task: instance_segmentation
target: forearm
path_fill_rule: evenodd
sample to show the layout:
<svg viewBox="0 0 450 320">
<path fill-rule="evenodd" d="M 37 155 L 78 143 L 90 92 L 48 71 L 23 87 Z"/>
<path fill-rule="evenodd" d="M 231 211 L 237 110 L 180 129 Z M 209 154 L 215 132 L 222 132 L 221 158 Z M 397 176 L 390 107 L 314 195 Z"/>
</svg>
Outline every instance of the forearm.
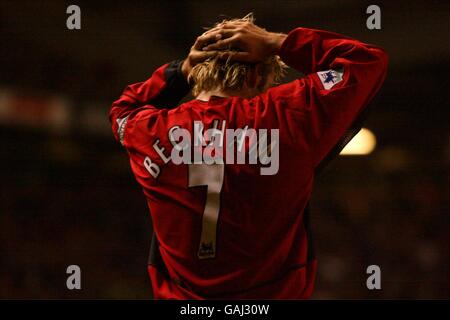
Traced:
<svg viewBox="0 0 450 320">
<path fill-rule="evenodd" d="M 303 28 L 298 28 L 291 31 L 279 49 L 278 53 L 284 62 L 304 74 L 308 74 L 329 69 L 337 69 L 351 66 L 354 67 L 363 67 L 372 64 L 378 64 L 380 73 L 385 72 L 387 63 L 387 55 L 379 48 L 336 33 L 326 31 Z"/>
<path fill-rule="evenodd" d="M 132 84 L 126 87 L 119 99 L 113 103 L 113 108 L 116 106 L 123 108 L 129 108 L 134 109 L 145 105 L 150 104 L 158 108 L 169 108 L 175 106 L 189 91 L 189 87 L 184 76 L 181 74 L 181 67 L 182 61 L 176 60 L 164 65 L 156 70 L 149 79 L 143 82 Z"/>
<path fill-rule="evenodd" d="M 146 106 L 158 109 L 175 107 L 179 102 L 190 90 L 189 86 L 181 71 L 182 61 L 178 60 L 164 65 L 156 70 L 148 80 L 127 86 L 118 100 L 113 103 L 109 114 L 109 118 L 113 127 L 113 131 L 117 139 L 120 140 L 119 134 L 121 125 L 125 123 L 130 114 L 139 108 Z"/>
<path fill-rule="evenodd" d="M 268 51 L 270 52 L 270 56 L 274 54 L 279 55 L 281 49 L 284 42 L 288 36 L 287 34 L 281 33 L 270 33 L 270 35 L 267 42 L 269 47 Z"/>
<path fill-rule="evenodd" d="M 264 99 L 271 102 L 276 108 L 298 110 L 294 126 L 299 129 L 309 153 L 314 166 L 318 166 L 334 147 L 343 147 L 349 140 L 349 134 L 356 133 L 361 124 L 367 105 L 380 88 L 386 76 L 388 58 L 382 49 L 368 44 L 333 33 L 324 31 L 299 28 L 290 32 L 288 36 L 284 41 L 278 53 L 285 63 L 305 74 L 306 76 L 286 84 L 269 89 Z"/>
</svg>

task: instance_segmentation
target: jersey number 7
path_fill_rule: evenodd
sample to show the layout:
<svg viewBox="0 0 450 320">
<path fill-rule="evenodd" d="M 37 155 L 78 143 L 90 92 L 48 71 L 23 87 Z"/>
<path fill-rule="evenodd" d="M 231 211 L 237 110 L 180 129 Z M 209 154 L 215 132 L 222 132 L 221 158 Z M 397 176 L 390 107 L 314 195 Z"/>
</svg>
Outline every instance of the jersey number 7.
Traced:
<svg viewBox="0 0 450 320">
<path fill-rule="evenodd" d="M 217 225 L 220 209 L 220 194 L 222 189 L 224 178 L 224 164 L 190 164 L 188 167 L 188 187 L 207 186 L 207 195 L 202 220 L 202 228 L 198 253 L 198 259 L 207 259 L 214 258 L 216 254 L 216 241 Z"/>
</svg>

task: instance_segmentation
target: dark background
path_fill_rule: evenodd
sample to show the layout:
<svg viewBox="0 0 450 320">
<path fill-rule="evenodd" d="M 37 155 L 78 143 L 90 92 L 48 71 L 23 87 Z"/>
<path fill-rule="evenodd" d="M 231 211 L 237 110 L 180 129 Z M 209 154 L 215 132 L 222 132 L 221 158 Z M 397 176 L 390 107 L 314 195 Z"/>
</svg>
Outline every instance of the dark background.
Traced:
<svg viewBox="0 0 450 320">
<path fill-rule="evenodd" d="M 107 118 L 109 106 L 127 84 L 145 80 L 155 68 L 173 59 L 184 58 L 202 28 L 220 20 L 222 16 L 241 17 L 253 11 L 258 24 L 272 31 L 287 32 L 298 26 L 336 31 L 385 48 L 390 57 L 389 73 L 385 84 L 373 103 L 373 111 L 365 126 L 376 134 L 378 145 L 370 156 L 339 157 L 317 181 L 312 206 L 312 222 L 319 267 L 314 298 L 449 298 L 449 166 L 450 162 L 449 97 L 449 35 L 450 6 L 444 1 L 249 1 L 74 1 L 2 1 L 0 5 L 0 272 L 0 298 L 151 298 L 151 291 L 146 269 L 147 255 L 152 232 L 150 219 L 144 198 L 130 171 L 125 153 L 113 139 Z M 66 287 L 66 267 L 73 263 L 82 268 L 82 291 L 69 291 Z M 382 273 L 382 291 L 370 291 L 365 287 L 367 265 L 380 265 Z M 377 3 L 382 9 L 382 30 L 366 29 L 366 7 Z M 70 31 L 66 27 L 66 9 L 71 3 L 81 6 L 82 29 Z"/>
</svg>

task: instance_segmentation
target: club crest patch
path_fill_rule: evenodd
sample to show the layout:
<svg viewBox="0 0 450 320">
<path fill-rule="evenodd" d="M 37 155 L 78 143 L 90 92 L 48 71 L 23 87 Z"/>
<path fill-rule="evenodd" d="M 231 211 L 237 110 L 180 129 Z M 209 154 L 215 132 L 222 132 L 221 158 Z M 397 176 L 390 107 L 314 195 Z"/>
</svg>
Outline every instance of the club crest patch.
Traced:
<svg viewBox="0 0 450 320">
<path fill-rule="evenodd" d="M 328 90 L 332 88 L 335 85 L 343 80 L 343 70 L 325 70 L 327 71 L 323 71 L 317 72 L 317 74 L 324 87 L 324 89 Z"/>
</svg>

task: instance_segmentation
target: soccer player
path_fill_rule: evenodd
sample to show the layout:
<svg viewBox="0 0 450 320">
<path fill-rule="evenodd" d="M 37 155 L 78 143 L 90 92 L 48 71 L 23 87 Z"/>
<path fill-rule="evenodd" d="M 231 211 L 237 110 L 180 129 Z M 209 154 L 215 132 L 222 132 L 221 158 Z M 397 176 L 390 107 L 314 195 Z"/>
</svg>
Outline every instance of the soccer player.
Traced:
<svg viewBox="0 0 450 320">
<path fill-rule="evenodd" d="M 289 34 L 273 33 L 254 25 L 252 15 L 240 19 L 223 21 L 198 37 L 186 59 L 165 64 L 154 72 L 148 80 L 128 86 L 111 108 L 110 117 L 115 138 L 127 149 L 132 170 L 146 197 L 153 222 L 154 240 L 148 268 L 155 299 L 307 299 L 312 294 L 316 270 L 316 261 L 312 250 L 308 225 L 308 206 L 316 172 L 358 131 L 365 108 L 384 82 L 387 68 L 387 55 L 380 48 L 331 32 L 302 28 L 293 29 Z M 262 174 L 267 161 L 241 163 L 230 161 L 220 149 L 209 153 L 215 161 L 191 160 L 219 141 L 224 142 L 225 132 L 232 129 L 238 133 L 224 145 L 235 145 L 236 154 L 240 151 L 250 156 L 252 147 L 262 145 L 267 147 L 264 155 L 277 162 L 269 173 Z M 283 74 L 284 63 L 307 75 L 284 85 L 272 86 Z M 247 132 L 259 133 L 263 129 L 274 131 L 269 143 L 260 139 L 253 146 Z M 191 90 L 196 99 L 179 105 L 179 101 Z M 174 160 L 177 154 L 185 161 Z"/>
</svg>

